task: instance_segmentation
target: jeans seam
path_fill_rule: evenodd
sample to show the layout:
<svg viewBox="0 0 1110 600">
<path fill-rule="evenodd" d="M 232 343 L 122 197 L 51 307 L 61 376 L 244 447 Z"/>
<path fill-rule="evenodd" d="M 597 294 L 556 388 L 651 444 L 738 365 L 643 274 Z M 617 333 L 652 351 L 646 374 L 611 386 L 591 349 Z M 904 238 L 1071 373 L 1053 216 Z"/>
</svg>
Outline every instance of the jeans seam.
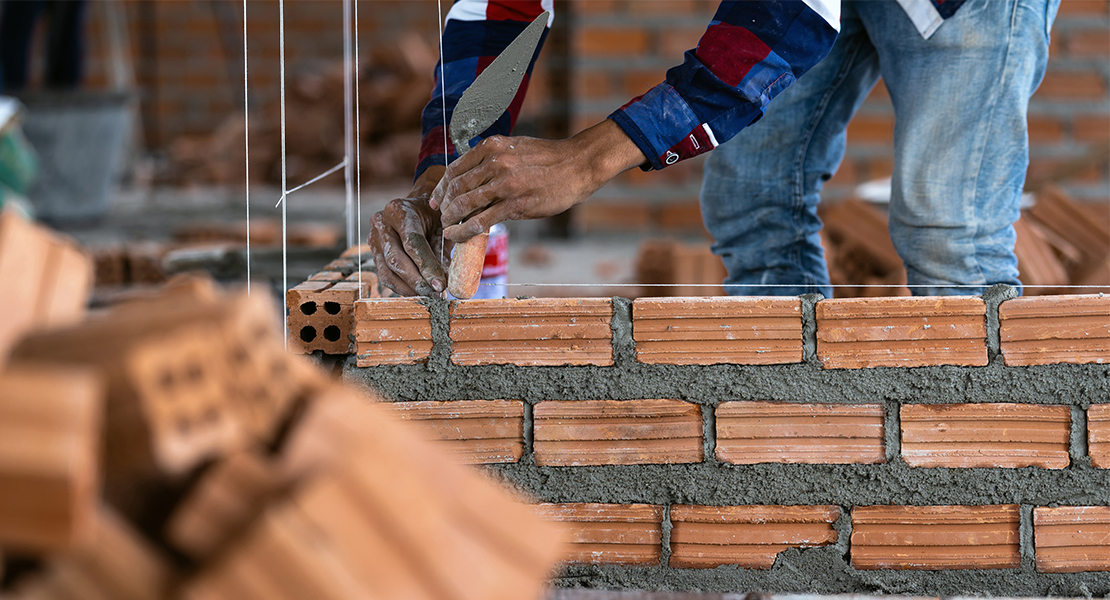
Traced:
<svg viewBox="0 0 1110 600">
<path fill-rule="evenodd" d="M 986 140 L 990 138 L 989 132 L 993 129 L 1000 99 L 997 92 L 992 99 L 988 118 L 987 134 L 980 143 L 976 159 L 978 167 L 973 192 L 971 207 L 975 208 L 974 213 L 978 212 L 983 173 L 983 165 L 987 148 Z M 1012 0 L 1010 26 L 1007 37 L 1005 56 L 1002 63 L 1001 74 L 1003 80 L 1010 71 L 1018 6 L 1017 0 Z M 979 215 L 975 214 L 975 229 L 972 235 L 972 243 L 974 250 L 975 268 L 977 272 L 977 278 L 979 282 L 987 283 L 980 258 L 980 247 L 979 238 L 982 226 Z"/>
<path fill-rule="evenodd" d="M 804 210 L 804 189 L 805 181 L 804 168 L 805 158 L 808 153 L 814 132 L 822 119 L 833 96 L 847 78 L 848 74 L 854 68 L 856 59 L 861 50 L 862 42 L 856 39 L 852 44 L 840 69 L 820 101 L 809 122 L 793 164 L 794 175 L 792 189 L 792 211 L 798 213 Z M 805 287 L 816 287 L 819 283 L 807 272 L 803 277 Z M 795 248 L 791 259 L 794 264 L 801 264 L 801 248 Z"/>
</svg>

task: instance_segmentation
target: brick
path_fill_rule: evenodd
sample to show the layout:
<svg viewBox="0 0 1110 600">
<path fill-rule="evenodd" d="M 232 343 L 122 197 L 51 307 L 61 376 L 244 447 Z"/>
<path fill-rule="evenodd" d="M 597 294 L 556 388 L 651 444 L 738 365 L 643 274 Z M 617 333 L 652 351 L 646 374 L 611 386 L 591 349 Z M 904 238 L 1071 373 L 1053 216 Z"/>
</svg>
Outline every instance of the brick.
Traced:
<svg viewBox="0 0 1110 600">
<path fill-rule="evenodd" d="M 472 600 L 495 597 L 537 597 L 549 571 L 562 554 L 560 528 L 536 518 L 531 509 L 477 471 L 451 462 L 431 444 L 394 420 L 384 406 L 351 389 L 335 388 L 315 401 L 286 445 L 283 460 L 289 472 L 305 481 L 289 502 L 271 509 L 255 532 L 267 531 L 286 540 L 278 547 L 255 536 L 239 544 L 223 563 L 233 574 L 239 565 L 267 580 L 286 563 L 293 567 L 273 582 L 288 589 L 301 586 L 308 591 L 291 597 L 327 597 L 454 598 Z M 328 590 L 342 582 L 353 588 L 331 596 Z"/>
<path fill-rule="evenodd" d="M 1097 72 L 1050 71 L 1046 72 L 1044 78 L 1035 95 L 1036 97 L 1048 100 L 1063 101 L 1069 100 L 1078 101 L 1102 99 L 1106 96 L 1106 82 L 1104 76 Z"/>
<path fill-rule="evenodd" d="M 573 95 L 577 98 L 590 99 L 601 99 L 608 98 L 613 92 L 612 75 L 609 71 L 591 70 L 584 70 L 573 77 L 572 82 Z"/>
<path fill-rule="evenodd" d="M 717 457 L 721 461 L 736 464 L 779 463 L 833 464 L 876 464 L 885 462 L 883 405 L 796 404 L 769 402 L 725 402 L 716 408 Z"/>
<path fill-rule="evenodd" d="M 232 455 L 211 467 L 176 507 L 166 526 L 166 538 L 173 547 L 202 564 L 213 557 L 248 528 L 270 500 L 281 492 L 291 483 L 279 471 L 277 465 L 266 457 L 248 451 Z"/>
<path fill-rule="evenodd" d="M 1110 5 L 1104 0 L 1063 0 L 1060 4 L 1058 11 L 1058 16 L 1086 16 L 1105 15 L 1110 7 Z"/>
<path fill-rule="evenodd" d="M 633 337 L 636 343 L 636 353 L 638 361 L 651 364 L 780 364 L 802 362 L 802 334 L 801 301 L 797 298 L 718 297 L 714 298 L 637 298 L 633 304 Z"/>
<path fill-rule="evenodd" d="M 658 225 L 660 230 L 670 233 L 695 233 L 704 234 L 706 231 L 699 204 L 695 202 L 683 202 L 671 203 L 659 208 L 658 213 Z M 630 173 L 639 171 L 639 169 L 628 171 Z"/>
<path fill-rule="evenodd" d="M 570 503 L 566 504 L 540 504 L 535 507 L 535 513 L 546 521 L 558 523 L 569 543 L 564 555 L 564 562 L 584 564 L 660 565 L 661 556 L 663 506 L 639 504 L 622 505 L 618 504 Z"/>
<path fill-rule="evenodd" d="M 1110 571 L 1110 506 L 1062 506 L 1053 508 L 1037 507 L 1033 510 L 1036 566 L 1037 571 L 1051 573 L 1066 573 L 1096 571 Z"/>
<path fill-rule="evenodd" d="M 650 35 L 647 30 L 638 28 L 589 27 L 575 33 L 573 43 L 575 55 L 586 57 L 602 57 L 635 56 L 647 53 L 650 49 Z"/>
<path fill-rule="evenodd" d="M 36 310 L 34 320 L 37 326 L 52 327 L 74 324 L 84 318 L 87 305 L 94 281 L 93 263 L 91 257 L 74 242 L 55 236 L 51 236 L 42 275 L 38 288 L 38 297 L 35 303 Z"/>
<path fill-rule="evenodd" d="M 1007 366 L 1020 366 L 1062 363 L 1080 364 L 1093 363 L 1110 363 L 1110 298 L 1099 295 L 1053 296 L 1025 297 L 1003 302 L 999 309 L 1001 348 Z"/>
<path fill-rule="evenodd" d="M 632 71 L 623 73 L 624 88 L 624 92 L 629 98 L 644 94 L 663 81 L 664 75 L 662 71 L 653 71 Z"/>
<path fill-rule="evenodd" d="M 1063 136 L 1063 123 L 1057 118 L 1042 116 L 1031 116 L 1027 119 L 1028 125 L 1028 129 L 1029 141 L 1034 144 L 1060 141 Z"/>
<path fill-rule="evenodd" d="M 0 321 L 0 365 L 4 362 L 10 349 L 19 337 L 29 329 L 34 323 L 40 283 L 49 251 L 49 238 L 44 230 L 36 226 L 11 210 L 1 210 L 0 215 L 0 281 L 4 282 L 0 298 L 0 314 L 5 315 Z"/>
<path fill-rule="evenodd" d="M 318 281 L 328 281 L 333 282 L 345 280 L 343 274 L 337 271 L 321 271 L 310 276 L 307 281 L 317 282 Z"/>
<path fill-rule="evenodd" d="M 986 404 L 902 405 L 901 410 L 902 457 L 910 467 L 986 468 L 1016 468 L 1032 466 L 1061 469 L 1069 465 L 1070 408 L 1066 406 L 1045 406 L 999 403 Z"/>
<path fill-rule="evenodd" d="M 522 366 L 595 365 L 607 366 L 614 364 L 611 339 L 612 301 L 607 298 L 535 298 L 527 299 L 452 301 L 449 332 L 452 343 L 451 362 L 457 365 L 512 364 Z"/>
<path fill-rule="evenodd" d="M 1098 468 L 1110 468 L 1110 404 L 1092 404 L 1087 413 L 1088 450 L 1092 465 Z"/>
<path fill-rule="evenodd" d="M 1106 116 L 1087 116 L 1075 118 L 1073 129 L 1073 137 L 1077 140 L 1083 142 L 1092 142 L 1094 143 L 1110 141 L 1110 117 Z"/>
<path fill-rule="evenodd" d="M 355 303 L 355 323 L 356 359 L 358 367 L 364 367 L 394 364 L 416 364 L 426 361 L 433 347 L 431 322 L 429 309 L 416 298 L 398 298 L 377 300 L 362 300 Z"/>
<path fill-rule="evenodd" d="M 832 525 L 841 515 L 837 506 L 700 506 L 676 505 L 671 508 L 671 555 L 669 566 L 673 568 L 709 568 L 735 564 L 742 568 L 759 569 L 770 569 L 779 553 L 791 548 L 817 547 L 835 543 L 839 537 Z"/>
<path fill-rule="evenodd" d="M 1084 31 L 1074 31 L 1066 36 L 1066 48 L 1069 53 L 1076 56 L 1087 56 L 1106 59 L 1110 54 L 1110 32 L 1103 28 Z"/>
<path fill-rule="evenodd" d="M 583 466 L 590 465 L 690 463 L 703 461 L 703 444 L 701 406 L 677 400 L 652 400 L 547 401 L 536 404 L 534 410 L 534 451 L 536 464 L 544 466 Z"/>
<path fill-rule="evenodd" d="M 817 355 L 825 369 L 842 368 L 904 367 L 940 365 L 983 366 L 987 364 L 985 317 L 985 305 L 980 297 L 897 297 L 893 298 L 842 299 L 821 301 L 817 305 Z"/>
<path fill-rule="evenodd" d="M 851 566 L 863 570 L 885 569 L 908 570 L 987 569 L 1018 568 L 1021 562 L 1019 546 L 1019 507 L 1015 505 L 996 505 L 992 506 L 867 506 L 852 508 L 852 531 L 850 543 Z"/>
<path fill-rule="evenodd" d="M 351 352 L 353 344 L 350 337 L 354 329 L 355 318 L 353 312 L 354 303 L 360 299 L 372 297 L 370 282 L 365 280 L 361 285 L 356 281 L 331 281 L 309 280 L 287 291 L 287 303 L 289 307 L 289 348 L 304 353 L 319 351 L 329 354 L 347 354 Z"/>
<path fill-rule="evenodd" d="M 686 51 L 695 49 L 705 31 L 705 27 L 691 27 L 669 26 L 659 32 L 659 44 L 658 51 L 660 56 L 677 62 Z"/>
<path fill-rule="evenodd" d="M 456 460 L 464 464 L 514 463 L 520 460 L 524 449 L 523 428 L 524 402 L 504 400 L 438 402 L 431 401 L 411 402 L 396 402 L 385 405 L 402 420 L 412 422 L 425 432 L 429 438 L 438 441 L 438 447 L 453 455 Z"/>
<path fill-rule="evenodd" d="M 652 216 L 648 206 L 638 203 L 590 202 L 581 205 L 575 209 L 573 218 L 576 227 L 585 232 L 633 231 L 640 232 L 648 230 L 651 226 Z M 584 126 L 588 126 L 597 122 L 595 119 Z"/>
<path fill-rule="evenodd" d="M 79 598 L 125 600 L 157 600 L 168 597 L 178 575 L 165 556 L 122 518 L 107 507 L 99 507 L 94 516 L 90 534 L 84 543 L 65 553 L 56 556 L 40 570 L 19 583 L 20 598 Z"/>
<path fill-rule="evenodd" d="M 848 139 L 853 143 L 883 143 L 888 144 L 893 142 L 894 124 L 894 116 L 868 116 L 858 115 L 849 122 L 847 130 Z"/>
<path fill-rule="evenodd" d="M 79 368 L 19 365 L 0 374 L 0 547 L 34 553 L 59 550 L 74 546 L 90 534 L 95 513 L 100 476 L 101 414 L 103 410 L 103 383 L 93 370 Z"/>
</svg>

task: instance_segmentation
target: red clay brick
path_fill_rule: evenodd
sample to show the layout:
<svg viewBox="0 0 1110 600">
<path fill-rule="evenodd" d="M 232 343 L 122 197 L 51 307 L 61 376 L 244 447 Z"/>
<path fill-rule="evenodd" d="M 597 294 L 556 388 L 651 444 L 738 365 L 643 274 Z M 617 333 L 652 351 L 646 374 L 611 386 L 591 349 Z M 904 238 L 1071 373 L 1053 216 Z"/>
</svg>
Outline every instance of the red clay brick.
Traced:
<svg viewBox="0 0 1110 600">
<path fill-rule="evenodd" d="M 1066 42 L 1066 48 L 1070 54 L 1078 56 L 1087 56 L 1106 59 L 1110 54 L 1110 32 L 1103 28 L 1084 31 L 1074 31 L 1067 35 Z"/>
<path fill-rule="evenodd" d="M 592 564 L 659 565 L 661 557 L 663 506 L 640 504 L 623 505 L 619 504 L 570 503 L 566 504 L 540 504 L 535 507 L 535 513 L 543 519 L 560 524 L 564 532 L 564 538 L 570 542 L 563 561 L 571 563 Z"/>
<path fill-rule="evenodd" d="M 450 337 L 452 342 L 451 362 L 457 365 L 512 364 L 523 366 L 588 365 L 613 365 L 611 337 L 612 302 L 607 298 L 535 298 L 522 300 L 512 299 L 455 301 L 451 303 Z"/>
<path fill-rule="evenodd" d="M 0 280 L 3 284 L 3 291 L 0 295 L 0 314 L 5 315 L 0 321 L 0 365 L 4 362 L 10 348 L 20 336 L 32 326 L 34 322 L 41 278 L 48 257 L 49 237 L 44 230 L 10 210 L 1 210 L 0 215 Z"/>
<path fill-rule="evenodd" d="M 701 413 L 701 406 L 677 400 L 660 400 L 598 401 L 547 401 L 538 403 L 534 410 L 534 452 L 537 465 L 566 466 L 684 463 L 701 462 L 704 456 Z"/>
<path fill-rule="evenodd" d="M 84 317 L 94 281 L 94 269 L 91 257 L 73 242 L 52 235 L 39 287 L 35 318 L 35 323 L 40 326 L 54 327 L 68 325 L 78 322 Z"/>
<path fill-rule="evenodd" d="M 359 298 L 372 298 L 370 282 L 366 280 L 361 284 L 351 281 L 331 281 L 309 280 L 287 291 L 287 301 L 289 308 L 289 348 L 305 353 L 322 351 L 328 354 L 349 354 L 352 348 L 351 334 L 354 328 L 353 305 Z"/>
<path fill-rule="evenodd" d="M 992 467 L 1013 468 L 1032 466 L 1061 469 L 1069 465 L 1070 408 L 1066 406 L 1045 406 L 999 403 L 988 404 L 906 405 L 901 406 L 902 456 L 911 467 L 988 468 Z"/>
<path fill-rule="evenodd" d="M 817 354 L 824 368 L 908 367 L 940 365 L 982 366 L 987 365 L 985 305 L 979 297 L 897 297 L 885 298 L 827 300 L 817 303 Z"/>
<path fill-rule="evenodd" d="M 1058 11 L 1058 15 L 1063 16 L 1088 16 L 1105 15 L 1110 7 L 1110 3 L 1105 0 L 1063 0 L 1060 4 Z"/>
<path fill-rule="evenodd" d="M 645 231 L 651 226 L 652 216 L 648 207 L 640 203 L 624 203 L 592 201 L 581 205 L 575 209 L 574 220 L 576 226 L 585 232 Z M 594 124 L 598 121 L 594 120 L 585 124 L 586 127 Z"/>
<path fill-rule="evenodd" d="M 1110 363 L 1110 296 L 1094 295 L 1068 295 L 1064 296 L 1044 296 L 1019 298 L 1002 303 L 999 309 L 1001 347 L 1007 366 L 1019 366 L 1062 363 L 1082 364 L 1089 363 Z"/>
<path fill-rule="evenodd" d="M 893 143 L 894 121 L 893 115 L 887 116 L 857 116 L 849 122 L 847 131 L 848 139 L 853 143 Z"/>
<path fill-rule="evenodd" d="M 1060 573 L 1095 571 L 1110 571 L 1110 507 L 1103 506 L 1038 507 L 1034 509 L 1034 530 L 1036 567 L 1039 572 Z"/>
<path fill-rule="evenodd" d="M 1077 140 L 1083 142 L 1105 142 L 1110 141 L 1110 117 L 1106 116 L 1085 116 L 1075 118 L 1073 129 L 1073 137 Z"/>
<path fill-rule="evenodd" d="M 1099 99 L 1104 98 L 1107 90 L 1104 76 L 1100 73 L 1092 71 L 1080 72 L 1051 70 L 1046 72 L 1044 78 L 1035 95 L 1039 98 L 1058 101 L 1073 100 L 1079 101 Z"/>
<path fill-rule="evenodd" d="M 878 506 L 856 507 L 852 509 L 851 562 L 853 568 L 866 570 L 881 569 L 914 570 L 979 569 L 1019 568 L 1021 560 L 1019 548 L 1019 507 L 1015 505 L 995 505 L 991 506 Z"/>
<path fill-rule="evenodd" d="M 1088 450 L 1092 465 L 1098 468 L 1110 468 L 1110 404 L 1094 404 L 1087 411 Z"/>
<path fill-rule="evenodd" d="M 0 373 L 0 545 L 6 549 L 34 552 L 55 551 L 71 547 L 90 533 L 97 503 L 103 398 L 103 383 L 94 371 L 70 366 L 61 368 L 21 365 Z"/>
<path fill-rule="evenodd" d="M 413 422 L 432 439 L 438 442 L 437 446 L 452 454 L 457 461 L 466 464 L 512 463 L 518 461 L 523 453 L 523 405 L 521 401 L 498 400 L 478 401 L 419 402 L 396 402 L 385 405 L 403 420 Z"/>
<path fill-rule="evenodd" d="M 173 547 L 200 562 L 205 562 L 245 531 L 269 501 L 291 483 L 280 473 L 277 465 L 264 456 L 249 452 L 235 454 L 216 464 L 208 470 L 175 509 L 166 527 L 166 537 Z"/>
<path fill-rule="evenodd" d="M 1030 116 L 1027 120 L 1028 124 L 1028 133 L 1030 142 L 1034 144 L 1050 142 L 1057 142 L 1061 140 L 1063 135 L 1063 124 L 1060 119 L 1046 116 L 1034 117 Z"/>
<path fill-rule="evenodd" d="M 716 408 L 717 459 L 734 464 L 783 463 L 832 464 L 875 464 L 885 462 L 883 411 L 882 405 L 795 404 L 768 402 L 726 402 Z"/>
<path fill-rule="evenodd" d="M 573 44 L 576 55 L 586 57 L 638 56 L 649 52 L 650 36 L 648 30 L 641 28 L 635 28 L 591 27 L 585 28 L 575 34 Z"/>
<path fill-rule="evenodd" d="M 802 338 L 801 302 L 799 298 L 706 297 L 701 298 L 637 298 L 633 304 L 633 333 L 638 361 L 651 364 L 777 364 L 802 362 Z"/>
<path fill-rule="evenodd" d="M 341 281 L 345 279 L 344 275 L 338 271 L 321 271 L 310 276 L 307 280 L 312 282 L 321 281 L 325 281 L 332 282 Z"/>
<path fill-rule="evenodd" d="M 355 323 L 356 359 L 358 367 L 365 367 L 392 364 L 416 364 L 426 361 L 433 347 L 430 311 L 417 298 L 396 298 L 394 299 L 364 300 L 355 303 L 354 313 Z"/>
<path fill-rule="evenodd" d="M 673 568 L 713 568 L 718 566 L 735 564 L 742 568 L 771 569 L 778 554 L 790 548 L 823 546 L 837 542 L 838 535 L 832 525 L 841 515 L 837 506 L 725 506 L 721 507 L 677 505 L 671 508 L 672 529 L 670 543 L 672 553 L 669 564 Z"/>
</svg>

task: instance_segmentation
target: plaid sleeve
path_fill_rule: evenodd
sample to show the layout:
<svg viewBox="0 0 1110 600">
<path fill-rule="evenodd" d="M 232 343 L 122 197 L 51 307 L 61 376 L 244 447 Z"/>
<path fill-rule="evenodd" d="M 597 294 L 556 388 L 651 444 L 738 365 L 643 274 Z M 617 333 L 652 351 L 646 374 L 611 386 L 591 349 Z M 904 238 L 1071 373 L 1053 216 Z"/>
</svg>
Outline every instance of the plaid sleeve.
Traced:
<svg viewBox="0 0 1110 600">
<path fill-rule="evenodd" d="M 760 118 L 769 102 L 825 56 L 835 41 L 839 25 L 838 4 L 831 4 L 826 0 L 772 0 L 759 1 L 723 1 L 695 50 L 686 51 L 684 63 L 669 70 L 665 81 L 609 115 L 648 157 L 651 168 L 658 169 L 711 150 Z"/>
<path fill-rule="evenodd" d="M 440 63 L 435 67 L 435 86 L 431 97 L 422 114 L 422 141 L 416 173 L 417 178 L 429 167 L 436 164 L 448 164 L 459 156 L 452 142 L 445 134 L 445 123 L 449 126 L 453 111 L 463 93 L 483 70 L 537 17 L 545 10 L 553 11 L 553 0 L 458 0 L 448 13 L 442 38 L 443 74 L 442 82 Z M 515 124 L 527 90 L 531 74 L 550 27 L 550 19 L 519 89 L 508 109 L 493 125 L 479 136 L 483 139 L 493 135 L 508 135 Z"/>
</svg>

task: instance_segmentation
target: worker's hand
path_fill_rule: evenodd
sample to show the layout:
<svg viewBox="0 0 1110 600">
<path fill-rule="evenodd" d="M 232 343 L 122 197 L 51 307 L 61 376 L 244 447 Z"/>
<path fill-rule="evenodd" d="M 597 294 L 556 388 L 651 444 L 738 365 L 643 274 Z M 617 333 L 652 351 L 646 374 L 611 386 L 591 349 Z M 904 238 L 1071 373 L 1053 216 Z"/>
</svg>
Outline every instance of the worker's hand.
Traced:
<svg viewBox="0 0 1110 600">
<path fill-rule="evenodd" d="M 448 167 L 444 176 L 431 194 L 430 205 L 432 209 L 440 209 L 444 236 L 455 242 L 463 242 L 503 221 L 541 218 L 558 214 L 587 199 L 606 182 L 621 172 L 647 161 L 642 152 L 614 122 L 606 120 L 566 140 L 554 141 L 531 138 L 494 136 L 483 141 Z"/>
<path fill-rule="evenodd" d="M 371 218 L 371 230 L 368 241 L 371 246 L 380 282 L 401 295 L 433 295 L 446 289 L 447 274 L 439 258 L 449 256 L 450 244 L 443 248 L 439 212 L 429 206 L 428 200 L 432 190 L 441 177 L 445 167 L 434 166 L 427 169 L 416 182 L 408 197 L 393 200 Z"/>
</svg>

